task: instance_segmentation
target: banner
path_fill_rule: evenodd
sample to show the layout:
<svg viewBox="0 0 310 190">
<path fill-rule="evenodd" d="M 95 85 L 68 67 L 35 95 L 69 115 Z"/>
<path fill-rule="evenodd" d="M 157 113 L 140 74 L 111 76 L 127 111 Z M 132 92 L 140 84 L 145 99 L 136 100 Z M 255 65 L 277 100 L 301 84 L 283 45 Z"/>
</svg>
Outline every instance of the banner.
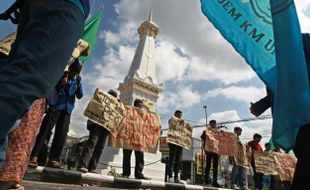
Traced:
<svg viewBox="0 0 310 190">
<path fill-rule="evenodd" d="M 225 0 L 201 0 L 201 7 L 202 11 L 223 36 L 247 62 L 271 91 L 274 93 L 273 126 L 272 136 L 275 143 L 285 150 L 290 150 L 294 146 L 299 128 L 302 124 L 310 123 L 310 90 L 307 72 L 307 68 L 302 46 L 301 32 L 293 0 Z M 291 51 L 287 51 L 288 46 Z"/>
<path fill-rule="evenodd" d="M 206 161 L 204 157 L 205 157 L 205 156 L 199 153 L 196 153 L 196 157 L 195 155 L 196 161 L 196 174 L 201 175 L 205 172 L 201 169 L 204 168 L 205 168 L 205 160 Z M 202 163 L 203 165 L 204 167 L 202 167 Z"/>
<path fill-rule="evenodd" d="M 251 154 L 251 150 L 249 146 L 247 144 L 243 144 L 241 141 L 237 141 L 237 147 L 236 152 L 234 158 L 237 166 L 238 165 L 244 167 L 249 167 L 250 165 Z"/>
<path fill-rule="evenodd" d="M 85 41 L 81 39 L 80 39 L 77 44 L 72 53 L 72 58 L 76 58 L 75 59 L 82 55 L 83 55 L 87 56 L 89 53 L 89 44 Z"/>
<path fill-rule="evenodd" d="M 222 131 L 210 129 L 211 128 L 207 128 L 206 131 L 206 137 L 205 150 L 209 152 L 213 152 L 219 154 L 219 155 L 223 155 L 234 156 L 237 148 L 237 138 L 235 133 Z"/>
<path fill-rule="evenodd" d="M 101 20 L 103 12 L 103 6 L 93 17 L 86 21 L 85 25 L 84 26 L 84 32 L 81 38 L 89 44 L 89 53 L 86 55 L 82 55 L 78 58 L 82 61 L 87 61 L 90 59 L 91 53 L 93 50 L 94 44 L 95 46 L 96 38 L 97 34 L 100 27 Z"/>
<path fill-rule="evenodd" d="M 125 117 L 123 122 L 118 129 L 118 133 L 115 137 L 110 134 L 109 141 L 109 146 L 120 148 L 135 150 L 141 151 L 145 152 L 156 153 L 159 139 L 161 131 L 161 123 L 159 115 L 155 113 L 145 110 L 137 108 L 130 106 L 125 106 Z"/>
<path fill-rule="evenodd" d="M 255 165 L 256 172 L 265 174 L 266 175 L 278 175 L 278 172 L 280 168 L 280 166 L 277 160 L 273 154 L 266 152 L 260 152 L 254 151 L 254 155 Z"/>
<path fill-rule="evenodd" d="M 167 139 L 167 137 L 160 137 L 159 142 L 159 150 L 162 154 L 162 156 L 165 155 L 169 155 L 169 149 Z"/>
<path fill-rule="evenodd" d="M 2 40 L 0 42 L 0 52 L 8 56 L 11 50 L 11 46 L 15 40 L 16 36 L 16 33 L 13 33 L 7 36 Z"/>
<path fill-rule="evenodd" d="M 84 112 L 84 116 L 88 118 L 93 122 L 105 128 L 110 131 L 111 134 L 115 136 L 118 132 L 118 128 L 121 124 L 125 115 L 125 109 L 123 104 L 119 102 L 116 98 L 110 95 L 102 90 L 98 88 L 97 88 L 92 99 L 91 100 L 88 105 Z"/>
<path fill-rule="evenodd" d="M 178 145 L 182 147 L 190 150 L 191 149 L 192 139 L 192 128 L 189 123 L 185 123 L 183 119 L 180 119 L 174 116 L 172 116 L 172 117 L 169 121 L 169 128 L 167 136 L 167 142 L 173 144 Z"/>
<path fill-rule="evenodd" d="M 273 152 L 272 154 L 276 157 L 280 165 L 281 169 L 279 172 L 279 176 L 281 181 L 291 181 L 293 180 L 296 164 L 296 159 L 291 155 L 284 153 Z"/>
</svg>

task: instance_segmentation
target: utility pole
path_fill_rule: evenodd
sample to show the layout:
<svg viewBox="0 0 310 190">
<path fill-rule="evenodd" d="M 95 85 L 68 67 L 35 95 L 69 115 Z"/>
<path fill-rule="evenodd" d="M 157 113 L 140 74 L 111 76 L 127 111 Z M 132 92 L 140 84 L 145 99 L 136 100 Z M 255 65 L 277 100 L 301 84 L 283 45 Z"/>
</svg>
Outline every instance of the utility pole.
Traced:
<svg viewBox="0 0 310 190">
<path fill-rule="evenodd" d="M 202 162 L 201 160 L 202 164 L 201 162 L 202 170 L 202 180 L 204 180 L 204 174 L 205 176 L 204 169 L 204 156 L 205 158 L 204 153 L 205 143 L 206 142 L 202 143 L 201 150 L 202 160 L 201 158 Z M 207 118 L 207 106 L 205 105 L 203 105 L 203 108 L 205 112 L 205 120 L 206 118 L 205 123 L 207 128 L 208 123 Z"/>
<path fill-rule="evenodd" d="M 207 126 L 207 106 L 205 104 L 203 107 L 205 111 L 205 115 L 206 123 L 206 128 Z"/>
</svg>

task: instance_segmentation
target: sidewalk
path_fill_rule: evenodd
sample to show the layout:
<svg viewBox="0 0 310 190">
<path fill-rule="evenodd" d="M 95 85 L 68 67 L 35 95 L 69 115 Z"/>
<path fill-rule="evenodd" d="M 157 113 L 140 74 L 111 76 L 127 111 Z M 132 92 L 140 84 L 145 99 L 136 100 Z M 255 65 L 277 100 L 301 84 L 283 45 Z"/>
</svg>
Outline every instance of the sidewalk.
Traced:
<svg viewBox="0 0 310 190">
<path fill-rule="evenodd" d="M 26 190 L 102 190 L 103 188 L 101 187 L 88 186 L 74 185 L 63 184 L 55 183 L 42 182 L 32 181 L 23 180 L 22 183 Z M 105 187 L 104 186 L 104 190 L 125 190 L 127 189 L 113 188 L 109 188 Z"/>
<path fill-rule="evenodd" d="M 173 189 L 194 190 L 226 190 L 223 188 L 206 187 L 195 185 L 191 185 L 179 183 L 180 184 L 165 182 L 161 182 L 149 180 L 139 180 L 131 178 L 126 178 L 116 177 L 99 174 L 87 173 L 83 173 L 71 170 L 69 171 L 51 168 L 45 167 L 38 167 L 35 169 L 28 169 L 24 178 L 24 180 L 28 180 L 35 181 L 56 183 L 67 184 L 73 184 L 77 185 L 88 184 L 95 185 L 103 187 L 124 188 L 129 189 L 165 189 L 169 190 Z"/>
</svg>

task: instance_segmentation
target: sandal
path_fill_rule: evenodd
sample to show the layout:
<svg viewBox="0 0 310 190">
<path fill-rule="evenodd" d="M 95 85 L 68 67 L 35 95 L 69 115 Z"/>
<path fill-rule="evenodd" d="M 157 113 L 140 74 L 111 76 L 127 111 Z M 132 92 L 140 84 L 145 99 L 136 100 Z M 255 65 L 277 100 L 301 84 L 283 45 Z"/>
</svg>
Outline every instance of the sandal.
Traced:
<svg viewBox="0 0 310 190">
<path fill-rule="evenodd" d="M 38 166 L 37 157 L 33 157 L 31 158 L 30 159 L 30 160 L 28 164 L 29 167 L 32 168 L 37 168 Z"/>
<path fill-rule="evenodd" d="M 9 187 L 12 187 L 15 183 L 12 181 L 0 181 L 0 190 L 6 190 L 11 188 Z"/>
<path fill-rule="evenodd" d="M 10 190 L 25 190 L 25 187 L 21 185 L 18 183 L 15 184 L 15 185 L 10 188 Z"/>
</svg>

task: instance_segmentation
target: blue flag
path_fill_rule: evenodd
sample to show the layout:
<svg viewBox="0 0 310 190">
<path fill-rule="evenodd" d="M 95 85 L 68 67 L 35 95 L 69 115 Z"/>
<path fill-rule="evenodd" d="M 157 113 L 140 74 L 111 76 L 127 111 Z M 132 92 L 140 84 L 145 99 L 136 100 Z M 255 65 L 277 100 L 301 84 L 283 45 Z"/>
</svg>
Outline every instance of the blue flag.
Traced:
<svg viewBox="0 0 310 190">
<path fill-rule="evenodd" d="M 295 7 L 293 0 L 264 0 L 201 0 L 202 11 L 220 32 L 226 40 L 230 42 L 237 52 L 244 57 L 246 61 L 274 94 L 273 127 L 272 136 L 275 143 L 285 150 L 289 150 L 293 148 L 295 143 L 297 134 L 300 126 L 310 122 L 310 91 L 308 78 L 306 64 L 302 48 L 302 42 L 300 29 Z"/>
</svg>

